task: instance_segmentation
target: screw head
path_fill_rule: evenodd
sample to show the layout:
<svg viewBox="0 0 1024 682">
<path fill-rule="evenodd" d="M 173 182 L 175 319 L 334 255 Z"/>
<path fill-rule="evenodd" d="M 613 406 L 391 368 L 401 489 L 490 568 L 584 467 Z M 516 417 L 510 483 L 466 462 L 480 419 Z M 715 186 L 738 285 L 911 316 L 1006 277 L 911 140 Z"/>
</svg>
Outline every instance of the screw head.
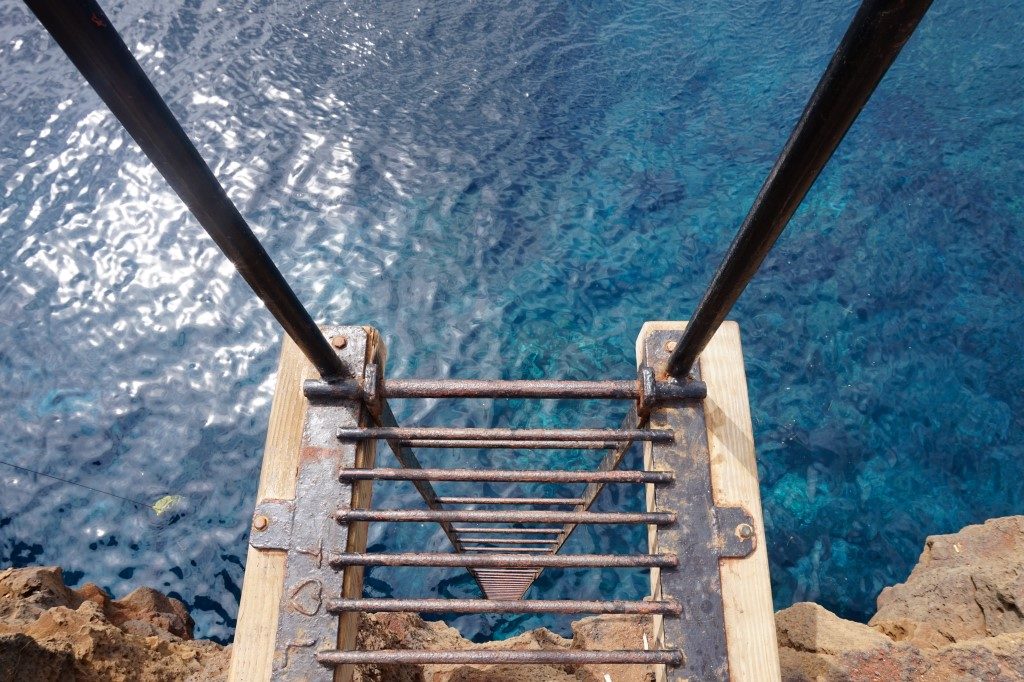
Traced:
<svg viewBox="0 0 1024 682">
<path fill-rule="evenodd" d="M 331 338 L 330 342 L 333 347 L 340 350 L 346 347 L 348 340 L 346 336 L 342 335 L 338 335 Z"/>
<path fill-rule="evenodd" d="M 737 536 L 738 537 L 745 540 L 752 538 L 754 534 L 754 530 L 752 526 L 746 523 L 742 523 L 737 526 L 735 531 Z"/>
<path fill-rule="evenodd" d="M 668 352 L 672 352 L 676 349 L 677 345 L 677 341 L 667 341 L 664 345 L 664 350 Z"/>
<path fill-rule="evenodd" d="M 258 531 L 264 531 L 269 526 L 270 522 L 269 518 L 264 515 L 256 515 L 253 520 L 253 528 Z"/>
</svg>

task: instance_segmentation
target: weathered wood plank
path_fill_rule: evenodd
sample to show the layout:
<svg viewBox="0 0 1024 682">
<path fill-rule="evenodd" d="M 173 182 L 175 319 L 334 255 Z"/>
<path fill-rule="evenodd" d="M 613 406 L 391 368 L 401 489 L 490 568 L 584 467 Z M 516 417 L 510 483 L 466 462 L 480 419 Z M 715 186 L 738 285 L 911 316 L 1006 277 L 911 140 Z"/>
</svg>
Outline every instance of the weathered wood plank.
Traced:
<svg viewBox="0 0 1024 682">
<path fill-rule="evenodd" d="M 285 569 L 285 551 L 259 550 L 249 546 L 229 675 L 230 682 L 250 682 L 270 679 Z M 257 496 L 257 500 L 266 498 L 293 499 L 306 405 L 301 389 L 302 380 L 317 377 L 315 371 L 291 340 L 286 337 L 283 344 Z"/>
</svg>

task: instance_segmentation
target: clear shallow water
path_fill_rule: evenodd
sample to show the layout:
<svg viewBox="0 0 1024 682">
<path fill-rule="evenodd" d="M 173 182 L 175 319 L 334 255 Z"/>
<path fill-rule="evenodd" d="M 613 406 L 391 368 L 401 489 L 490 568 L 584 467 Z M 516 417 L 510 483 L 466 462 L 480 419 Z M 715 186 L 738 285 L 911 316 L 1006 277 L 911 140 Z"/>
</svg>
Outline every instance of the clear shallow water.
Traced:
<svg viewBox="0 0 1024 682">
<path fill-rule="evenodd" d="M 275 258 L 319 320 L 376 325 L 387 335 L 392 376 L 626 377 L 633 369 L 633 340 L 643 321 L 688 316 L 854 11 L 855 3 L 423 3 L 147 3 L 107 8 L 125 38 Z M 937 1 L 732 315 L 742 324 L 777 608 L 809 598 L 851 619 L 868 617 L 880 587 L 906 577 L 925 536 L 1024 508 L 1024 377 L 1019 330 L 1024 314 L 1024 231 L 1022 225 L 1024 90 L 1019 35 L 1022 2 L 966 6 Z M 171 493 L 186 503 L 169 516 L 0 465 L 0 563 L 64 565 L 71 580 L 96 582 L 119 594 L 143 583 L 170 591 L 189 603 L 200 635 L 231 639 L 280 338 L 272 320 L 23 7 L 0 5 L 0 320 L 0 458 L 150 503 Z M 484 425 L 606 424 L 619 414 L 595 403 L 578 415 L 561 406 L 468 402 L 396 405 L 402 422 Z M 639 573 L 549 573 L 538 583 L 538 597 L 634 595 L 643 591 Z M 473 594 L 472 584 L 456 571 L 374 572 L 367 591 L 398 596 Z M 533 618 L 453 620 L 471 636 L 502 636 L 549 621 Z M 433 528 L 413 526 L 371 540 L 375 548 L 445 545 Z M 589 531 L 575 537 L 575 550 L 607 551 L 642 539 Z M 415 493 L 396 484 L 378 489 L 378 506 L 415 502 Z M 639 504 L 610 494 L 602 506 Z"/>
</svg>

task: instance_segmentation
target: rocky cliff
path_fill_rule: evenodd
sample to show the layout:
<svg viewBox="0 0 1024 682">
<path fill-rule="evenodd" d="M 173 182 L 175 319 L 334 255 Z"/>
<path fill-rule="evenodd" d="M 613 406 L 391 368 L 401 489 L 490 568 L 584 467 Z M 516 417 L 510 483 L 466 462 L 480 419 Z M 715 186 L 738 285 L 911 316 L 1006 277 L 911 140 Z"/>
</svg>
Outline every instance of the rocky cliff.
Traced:
<svg viewBox="0 0 1024 682">
<path fill-rule="evenodd" d="M 775 614 L 784 681 L 999 681 L 1024 680 L 1024 516 L 1014 516 L 964 528 L 958 534 L 929 537 L 922 556 L 905 583 L 884 589 L 878 599 L 878 611 L 867 625 L 843 620 L 816 604 L 799 603 Z M 191 620 L 182 604 L 144 587 L 116 601 L 92 584 L 76 590 L 65 587 L 59 568 L 35 568 L 0 571 L 0 682 L 46 680 L 223 680 L 230 651 L 210 642 L 191 639 Z M 501 643 L 474 644 L 443 623 L 427 622 L 412 614 L 372 614 L 363 618 L 360 630 L 360 647 L 425 649 L 550 648 L 616 649 L 641 647 L 650 624 L 640 617 L 602 616 L 575 622 L 571 640 L 540 629 Z M 606 673 L 615 682 L 639 682 L 653 679 L 652 671 L 638 666 L 534 666 L 527 668 L 452 665 L 365 667 L 358 672 L 360 682 L 511 682 L 515 680 L 548 680 L 558 682 L 606 682 Z"/>
</svg>

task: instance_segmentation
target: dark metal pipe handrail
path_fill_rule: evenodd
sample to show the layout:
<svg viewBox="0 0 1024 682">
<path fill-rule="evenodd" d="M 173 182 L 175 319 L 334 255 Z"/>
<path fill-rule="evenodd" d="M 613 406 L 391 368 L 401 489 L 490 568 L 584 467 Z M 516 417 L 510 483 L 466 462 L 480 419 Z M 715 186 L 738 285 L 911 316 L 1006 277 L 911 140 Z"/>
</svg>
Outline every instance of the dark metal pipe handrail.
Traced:
<svg viewBox="0 0 1024 682">
<path fill-rule="evenodd" d="M 48 0 L 25 0 L 28 6 L 147 156 L 163 177 L 314 366 L 326 381 L 335 381 L 350 374 L 299 300 L 201 156 L 98 4 L 92 0 L 58 1 Z"/>
<path fill-rule="evenodd" d="M 685 377 L 759 267 L 808 191 L 931 4 L 931 0 L 865 0 L 857 12 L 748 214 L 742 224 L 723 261 L 699 303 L 668 362 L 666 370 L 670 376 Z"/>
</svg>

